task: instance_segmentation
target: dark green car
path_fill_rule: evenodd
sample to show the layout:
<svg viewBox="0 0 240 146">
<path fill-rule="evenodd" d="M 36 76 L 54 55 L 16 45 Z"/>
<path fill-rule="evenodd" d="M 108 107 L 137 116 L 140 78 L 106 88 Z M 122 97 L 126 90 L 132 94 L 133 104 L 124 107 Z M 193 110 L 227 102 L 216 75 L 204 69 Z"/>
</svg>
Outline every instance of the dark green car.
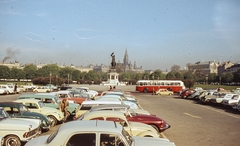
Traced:
<svg viewBox="0 0 240 146">
<path fill-rule="evenodd" d="M 31 118 L 35 119 L 33 118 L 41 119 L 41 123 L 40 128 L 41 126 L 42 131 L 48 131 L 50 128 L 51 123 L 49 119 L 44 115 L 39 113 L 29 111 L 27 107 L 24 104 L 15 102 L 0 102 L 0 107 L 3 107 L 6 112 L 12 117 L 19 118 Z"/>
</svg>

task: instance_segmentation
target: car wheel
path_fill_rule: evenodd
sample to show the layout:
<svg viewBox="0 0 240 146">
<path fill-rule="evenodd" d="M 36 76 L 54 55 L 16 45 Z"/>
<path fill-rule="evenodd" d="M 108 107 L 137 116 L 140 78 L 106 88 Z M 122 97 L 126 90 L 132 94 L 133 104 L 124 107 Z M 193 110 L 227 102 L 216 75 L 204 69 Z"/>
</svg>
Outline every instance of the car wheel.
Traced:
<svg viewBox="0 0 240 146">
<path fill-rule="evenodd" d="M 5 138 L 4 139 L 4 145 L 7 146 L 21 146 L 21 142 L 19 138 L 17 136 L 13 135 L 10 135 Z"/>
<path fill-rule="evenodd" d="M 144 88 L 143 92 L 146 93 L 148 93 L 148 89 L 146 88 Z"/>
<path fill-rule="evenodd" d="M 160 132 L 158 127 L 155 125 L 151 124 L 150 126 L 151 126 L 155 129 L 158 131 L 156 132 Z"/>
<path fill-rule="evenodd" d="M 57 124 L 57 120 L 54 116 L 50 115 L 48 117 L 51 122 L 51 127 L 53 127 Z"/>
<path fill-rule="evenodd" d="M 37 93 L 39 91 L 35 90 L 34 93 Z"/>
<path fill-rule="evenodd" d="M 169 95 L 172 95 L 170 92 Z"/>
</svg>

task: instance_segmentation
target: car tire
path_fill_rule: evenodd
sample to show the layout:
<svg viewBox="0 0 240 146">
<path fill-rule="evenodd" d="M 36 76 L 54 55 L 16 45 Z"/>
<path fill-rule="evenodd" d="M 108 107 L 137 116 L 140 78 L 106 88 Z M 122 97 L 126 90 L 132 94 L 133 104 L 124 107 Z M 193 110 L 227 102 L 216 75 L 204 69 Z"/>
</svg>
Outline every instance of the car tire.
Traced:
<svg viewBox="0 0 240 146">
<path fill-rule="evenodd" d="M 149 125 L 151 126 L 156 130 L 159 132 L 160 132 L 159 128 L 155 125 L 151 124 Z"/>
<path fill-rule="evenodd" d="M 53 127 L 57 125 L 57 120 L 54 116 L 50 115 L 47 117 L 50 119 L 51 123 L 51 127 Z"/>
<path fill-rule="evenodd" d="M 148 93 L 148 89 L 146 88 L 144 88 L 143 92 L 146 93 Z"/>
<path fill-rule="evenodd" d="M 16 146 L 21 146 L 21 142 L 19 138 L 16 136 L 14 135 L 10 135 L 4 138 L 4 144 L 5 146 L 9 146 L 13 145 Z"/>
</svg>

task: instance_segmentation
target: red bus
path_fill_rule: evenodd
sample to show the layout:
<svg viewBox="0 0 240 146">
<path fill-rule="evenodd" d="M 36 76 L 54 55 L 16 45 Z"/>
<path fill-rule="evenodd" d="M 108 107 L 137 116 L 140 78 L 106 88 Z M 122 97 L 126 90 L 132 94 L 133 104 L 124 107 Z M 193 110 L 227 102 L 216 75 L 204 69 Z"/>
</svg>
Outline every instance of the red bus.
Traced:
<svg viewBox="0 0 240 146">
<path fill-rule="evenodd" d="M 180 80 L 138 80 L 136 84 L 136 91 L 140 92 L 144 92 L 145 93 L 157 91 L 159 89 L 165 89 L 175 92 L 173 93 L 178 93 L 182 90 L 186 88 L 185 87 L 184 83 Z"/>
</svg>

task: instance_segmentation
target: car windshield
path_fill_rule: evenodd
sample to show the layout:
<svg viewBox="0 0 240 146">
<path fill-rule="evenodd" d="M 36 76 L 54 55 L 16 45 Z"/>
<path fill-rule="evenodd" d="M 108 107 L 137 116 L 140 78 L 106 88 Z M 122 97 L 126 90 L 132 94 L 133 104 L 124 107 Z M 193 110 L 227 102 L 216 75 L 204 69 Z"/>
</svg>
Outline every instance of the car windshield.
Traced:
<svg viewBox="0 0 240 146">
<path fill-rule="evenodd" d="M 123 138 L 124 136 L 129 146 L 131 146 L 133 142 L 133 139 L 132 138 L 127 131 L 123 128 L 122 132 Z"/>
<path fill-rule="evenodd" d="M 40 108 L 44 107 L 46 105 L 41 101 L 38 102 Z"/>
<path fill-rule="evenodd" d="M 23 105 L 20 105 L 20 112 L 28 112 L 29 111 L 27 107 Z"/>
<path fill-rule="evenodd" d="M 9 117 L 8 113 L 6 112 L 2 109 L 0 109 L 0 120 L 4 119 L 8 117 Z"/>
</svg>

